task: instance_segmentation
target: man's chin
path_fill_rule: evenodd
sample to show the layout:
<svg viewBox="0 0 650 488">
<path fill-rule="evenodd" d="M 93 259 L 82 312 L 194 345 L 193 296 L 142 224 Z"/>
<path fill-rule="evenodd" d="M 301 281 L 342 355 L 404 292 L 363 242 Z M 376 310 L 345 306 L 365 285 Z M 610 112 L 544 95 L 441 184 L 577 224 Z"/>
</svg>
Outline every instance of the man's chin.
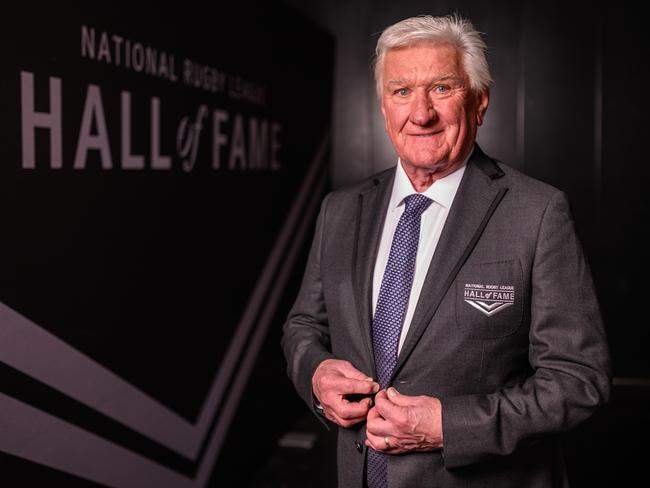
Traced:
<svg viewBox="0 0 650 488">
<path fill-rule="evenodd" d="M 430 160 L 408 161 L 402 159 L 403 164 L 406 170 L 410 169 L 417 171 L 426 171 L 432 173 L 436 173 L 447 170 L 449 167 L 454 166 L 447 160 Z"/>
</svg>

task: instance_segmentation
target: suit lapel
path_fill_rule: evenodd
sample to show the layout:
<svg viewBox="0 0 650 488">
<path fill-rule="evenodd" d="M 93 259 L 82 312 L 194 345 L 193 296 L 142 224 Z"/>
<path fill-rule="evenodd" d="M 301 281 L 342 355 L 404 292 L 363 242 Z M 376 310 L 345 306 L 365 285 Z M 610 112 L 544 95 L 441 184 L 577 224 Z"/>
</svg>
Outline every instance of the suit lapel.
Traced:
<svg viewBox="0 0 650 488">
<path fill-rule="evenodd" d="M 352 270 L 353 282 L 358 320 L 368 353 L 369 365 L 375 377 L 375 367 L 372 343 L 372 287 L 374 267 L 378 248 L 393 185 L 395 169 L 384 171 L 373 179 L 371 187 L 358 195 L 357 213 L 356 220 Z"/>
<path fill-rule="evenodd" d="M 476 146 L 474 154 L 468 164 L 428 270 L 406 339 L 398 357 L 394 374 L 398 372 L 412 351 L 428 325 L 452 282 L 474 247 L 494 211 L 508 189 L 499 185 L 494 181 L 503 175 L 500 169 Z"/>
</svg>

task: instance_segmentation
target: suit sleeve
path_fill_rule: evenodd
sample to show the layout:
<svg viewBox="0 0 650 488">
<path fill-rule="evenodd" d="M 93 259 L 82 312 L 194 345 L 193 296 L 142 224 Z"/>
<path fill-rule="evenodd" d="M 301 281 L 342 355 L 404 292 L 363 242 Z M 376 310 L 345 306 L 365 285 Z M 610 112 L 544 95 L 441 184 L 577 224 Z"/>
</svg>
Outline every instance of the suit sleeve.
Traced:
<svg viewBox="0 0 650 488">
<path fill-rule="evenodd" d="M 503 388 L 490 394 L 467 395 L 442 399 L 442 405 L 445 466 L 449 468 L 461 467 L 512 453 L 519 447 L 546 435 L 562 432 L 572 428 L 590 416 L 600 406 L 609 399 L 610 369 L 609 353 L 601 317 L 591 277 L 582 249 L 575 232 L 568 201 L 563 193 L 557 192 L 550 200 L 541 220 L 531 274 L 531 319 L 529 337 L 529 361 L 534 373 L 522 383 Z"/>
<path fill-rule="evenodd" d="M 313 400 L 311 379 L 318 365 L 323 361 L 329 358 L 334 358 L 330 348 L 330 339 L 327 314 L 323 293 L 320 266 L 321 249 L 326 225 L 327 204 L 329 199 L 329 195 L 323 201 L 317 221 L 315 233 L 302 282 L 298 296 L 283 327 L 283 336 L 281 342 L 287 363 L 287 372 L 298 393 L 312 410 L 320 417 Z"/>
</svg>

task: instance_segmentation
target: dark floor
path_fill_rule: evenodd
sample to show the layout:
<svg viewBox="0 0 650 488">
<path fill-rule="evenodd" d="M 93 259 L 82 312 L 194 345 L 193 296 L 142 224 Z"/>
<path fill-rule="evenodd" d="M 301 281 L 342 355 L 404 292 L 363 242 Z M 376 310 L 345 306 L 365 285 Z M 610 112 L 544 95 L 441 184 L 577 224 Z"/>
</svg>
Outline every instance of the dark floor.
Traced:
<svg viewBox="0 0 650 488">
<path fill-rule="evenodd" d="M 650 476 L 647 471 L 650 464 L 650 388 L 628 387 L 616 387 L 609 406 L 589 421 L 565 436 L 564 445 L 572 488 L 621 487 L 641 487 L 650 486 Z M 328 431 L 311 413 L 305 413 L 279 441 L 274 452 L 247 488 L 332 488 L 336 486 L 335 462 L 336 429 Z"/>
<path fill-rule="evenodd" d="M 295 425 L 278 440 L 278 445 L 275 451 L 261 471 L 253 480 L 248 488 L 331 488 L 336 487 L 335 455 L 336 445 L 336 429 L 327 430 L 321 422 L 311 413 L 307 413 L 296 421 Z M 288 445 L 294 444 L 295 448 Z"/>
</svg>

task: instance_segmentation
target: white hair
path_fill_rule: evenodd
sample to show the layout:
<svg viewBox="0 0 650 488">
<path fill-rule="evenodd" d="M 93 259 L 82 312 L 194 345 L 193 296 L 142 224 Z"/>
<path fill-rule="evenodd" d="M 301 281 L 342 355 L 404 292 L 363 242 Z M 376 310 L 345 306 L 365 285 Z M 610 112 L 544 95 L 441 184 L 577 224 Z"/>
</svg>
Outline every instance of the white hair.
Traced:
<svg viewBox="0 0 650 488">
<path fill-rule="evenodd" d="M 471 89 L 477 92 L 481 92 L 489 87 L 492 81 L 486 56 L 487 47 L 481 36 L 470 21 L 462 18 L 455 14 L 439 17 L 425 15 L 408 18 L 390 26 L 383 31 L 377 42 L 374 69 L 378 97 L 381 97 L 383 85 L 382 74 L 385 56 L 389 50 L 425 42 L 429 42 L 437 44 L 451 44 L 461 53 L 463 67 L 469 78 Z"/>
</svg>

